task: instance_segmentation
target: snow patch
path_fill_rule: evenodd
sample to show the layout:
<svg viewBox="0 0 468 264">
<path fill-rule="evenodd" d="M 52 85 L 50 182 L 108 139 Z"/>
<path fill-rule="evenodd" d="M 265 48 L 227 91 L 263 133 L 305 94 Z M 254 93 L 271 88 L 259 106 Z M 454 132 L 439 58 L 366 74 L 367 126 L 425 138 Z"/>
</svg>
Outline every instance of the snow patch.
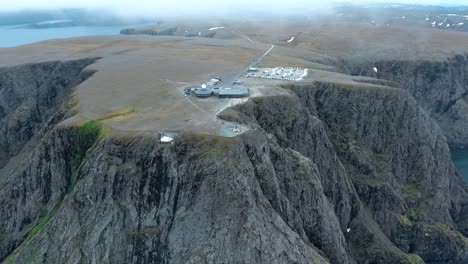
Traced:
<svg viewBox="0 0 468 264">
<path fill-rule="evenodd" d="M 222 26 L 219 26 L 221 27 L 216 27 L 210 28 L 207 30 L 211 31 L 219 29 L 222 29 L 226 27 Z"/>
<path fill-rule="evenodd" d="M 377 67 L 373 67 L 374 72 L 376 72 L 377 74 L 378 70 Z"/>
<path fill-rule="evenodd" d="M 39 25 L 43 25 L 54 24 L 67 22 L 71 22 L 73 20 L 66 19 L 64 20 L 53 20 L 43 21 L 36 24 Z"/>
</svg>

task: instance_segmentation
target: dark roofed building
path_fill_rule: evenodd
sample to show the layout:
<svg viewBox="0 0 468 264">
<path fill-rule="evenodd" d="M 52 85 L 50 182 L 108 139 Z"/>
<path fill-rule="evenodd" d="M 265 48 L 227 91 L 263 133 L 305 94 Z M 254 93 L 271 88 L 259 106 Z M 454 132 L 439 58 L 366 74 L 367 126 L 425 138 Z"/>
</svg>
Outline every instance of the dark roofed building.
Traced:
<svg viewBox="0 0 468 264">
<path fill-rule="evenodd" d="M 231 88 L 225 88 L 219 89 L 219 90 L 218 94 L 219 98 L 239 98 L 246 97 L 250 96 L 250 92 L 248 88 L 239 86 Z"/>
<path fill-rule="evenodd" d="M 197 97 L 203 97 L 201 98 L 208 97 L 209 97 L 213 95 L 213 90 L 210 88 L 200 88 L 195 90 L 195 93 Z"/>
</svg>

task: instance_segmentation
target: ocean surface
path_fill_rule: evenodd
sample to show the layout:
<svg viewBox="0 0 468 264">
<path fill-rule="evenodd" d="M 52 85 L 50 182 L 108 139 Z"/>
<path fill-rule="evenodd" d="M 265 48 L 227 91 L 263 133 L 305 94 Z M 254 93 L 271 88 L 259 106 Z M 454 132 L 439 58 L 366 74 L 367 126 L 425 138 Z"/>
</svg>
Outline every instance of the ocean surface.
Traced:
<svg viewBox="0 0 468 264">
<path fill-rule="evenodd" d="M 34 29 L 14 28 L 18 26 L 10 25 L 6 26 L 2 25 L 0 27 L 0 48 L 11 47 L 37 42 L 50 39 L 66 38 L 83 36 L 102 35 L 115 35 L 120 34 L 120 30 L 131 25 L 109 26 L 87 26 L 67 27 L 63 27 L 39 29 Z"/>
<path fill-rule="evenodd" d="M 464 147 L 466 148 L 455 148 L 451 149 L 452 157 L 454 164 L 460 174 L 467 184 L 468 184 L 468 147 Z"/>
</svg>

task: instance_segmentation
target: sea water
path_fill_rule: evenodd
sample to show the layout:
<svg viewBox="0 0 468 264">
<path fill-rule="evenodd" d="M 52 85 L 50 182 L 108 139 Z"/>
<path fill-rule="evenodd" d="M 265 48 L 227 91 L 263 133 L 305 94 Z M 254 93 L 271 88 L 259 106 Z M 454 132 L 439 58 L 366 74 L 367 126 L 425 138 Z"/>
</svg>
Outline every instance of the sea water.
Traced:
<svg viewBox="0 0 468 264">
<path fill-rule="evenodd" d="M 38 29 L 16 28 L 18 26 L 11 26 L 13 25 L 5 26 L 0 26 L 0 48 L 11 47 L 52 39 L 86 36 L 101 35 L 115 35 L 120 34 L 120 30 L 128 26 L 121 25 L 119 26 L 86 26 L 64 27 L 50 28 Z"/>
<path fill-rule="evenodd" d="M 454 164 L 458 171 L 461 176 L 465 181 L 468 185 L 468 147 L 463 147 L 465 148 L 453 148 L 451 149 L 452 159 Z"/>
</svg>

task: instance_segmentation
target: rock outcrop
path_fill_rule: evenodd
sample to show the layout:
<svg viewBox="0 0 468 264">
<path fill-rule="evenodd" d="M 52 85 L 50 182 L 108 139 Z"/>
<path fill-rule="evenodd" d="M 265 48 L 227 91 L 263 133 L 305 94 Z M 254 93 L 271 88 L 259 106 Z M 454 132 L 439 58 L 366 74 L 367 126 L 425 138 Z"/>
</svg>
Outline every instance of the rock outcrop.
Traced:
<svg viewBox="0 0 468 264">
<path fill-rule="evenodd" d="M 273 106 L 269 107 L 271 99 L 255 100 L 238 108 L 242 114 L 233 120 L 251 120 L 251 124 L 258 124 L 268 132 L 284 140 L 278 140 L 285 147 L 293 148 L 320 164 L 325 162 L 317 162 L 324 153 L 323 149 L 315 155 L 310 154 L 316 144 L 311 144 L 318 136 L 309 137 L 307 133 L 310 129 L 299 130 L 296 135 L 295 128 L 307 122 L 302 114 L 295 119 L 293 113 L 308 113 L 318 119 L 324 124 L 326 132 L 321 133 L 330 138 L 341 164 L 345 167 L 346 173 L 353 183 L 360 200 L 378 225 L 379 232 L 372 232 L 376 238 L 384 234 L 383 240 L 389 240 L 405 253 L 420 255 L 425 261 L 441 263 L 447 262 L 458 263 L 466 261 L 468 246 L 466 238 L 466 214 L 468 194 L 466 186 L 454 170 L 445 138 L 441 130 L 420 108 L 414 99 L 406 92 L 400 89 L 323 84 L 319 84 L 290 87 L 297 95 L 299 99 L 294 100 L 283 98 L 283 107 Z M 434 248 L 443 247 L 441 242 L 434 247 L 420 246 L 428 240 L 435 242 L 434 237 L 440 236 L 439 241 L 445 240 L 456 241 L 455 251 L 438 250 L 438 256 L 434 252 Z M 371 257 L 366 251 L 365 259 L 359 259 L 358 263 L 363 263 Z M 422 230 L 431 230 L 432 234 L 424 232 L 427 237 L 419 235 Z M 329 178 L 330 173 L 322 173 L 327 179 L 323 179 L 322 184 Z M 355 241 L 362 248 L 362 238 Z M 353 250 L 358 250 L 354 244 Z"/>
<path fill-rule="evenodd" d="M 90 76 L 92 72 L 82 70 L 87 66 L 98 60 L 94 58 L 64 62 L 48 62 L 37 64 L 22 65 L 14 67 L 0 69 L 0 135 L 0 169 L 4 166 L 9 159 L 18 154 L 25 145 L 35 137 L 40 137 L 47 127 L 52 127 L 64 118 L 63 116 L 64 112 L 59 110 L 59 108 L 71 93 L 73 88 Z"/>
<path fill-rule="evenodd" d="M 84 70 L 85 67 L 95 62 L 97 58 L 79 60 L 63 62 L 48 62 L 37 64 L 32 64 L 0 69 L 0 130 L 2 134 L 0 139 L 0 210 L 2 217 L 0 228 L 2 235 L 0 241 L 0 259 L 2 259 L 23 241 L 40 214 L 50 209 L 48 206 L 52 204 L 63 195 L 69 183 L 72 167 L 78 165 L 73 163 L 80 148 L 79 144 L 73 144 L 74 138 L 64 137 L 50 131 L 61 121 L 74 113 L 71 110 L 75 103 L 70 97 L 74 87 L 91 76 L 93 72 Z M 82 159 L 85 153 L 80 153 Z"/>
<path fill-rule="evenodd" d="M 444 61 L 413 61 L 391 60 L 384 60 L 372 62 L 360 62 L 348 61 L 343 68 L 349 73 L 355 75 L 361 75 L 374 77 L 394 81 L 400 84 L 401 88 L 408 90 L 422 108 L 434 119 L 435 119 L 444 132 L 450 144 L 457 145 L 468 145 L 468 55 L 457 55 Z M 375 66 L 377 72 L 373 71 Z"/>
</svg>

